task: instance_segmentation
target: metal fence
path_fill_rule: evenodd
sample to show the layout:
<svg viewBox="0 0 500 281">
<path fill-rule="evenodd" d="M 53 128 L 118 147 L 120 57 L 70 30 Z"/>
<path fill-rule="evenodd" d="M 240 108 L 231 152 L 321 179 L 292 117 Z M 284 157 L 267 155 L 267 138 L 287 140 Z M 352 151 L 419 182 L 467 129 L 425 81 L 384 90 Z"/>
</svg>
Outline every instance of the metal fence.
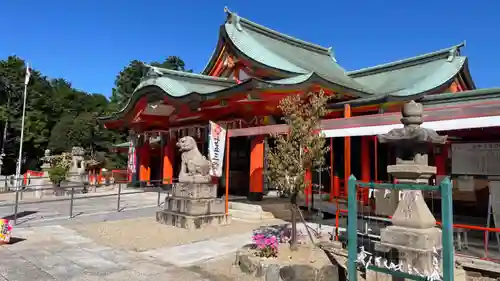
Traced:
<svg viewBox="0 0 500 281">
<path fill-rule="evenodd" d="M 46 184 L 31 184 L 38 180 L 48 180 L 48 178 L 42 177 L 34 177 L 27 179 L 21 177 L 17 179 L 24 184 L 19 184 L 19 188 L 9 187 L 5 186 L 2 192 L 0 190 L 0 195 L 11 194 L 15 194 L 14 198 L 11 203 L 6 203 L 0 204 L 0 208 L 9 207 L 13 207 L 12 219 L 15 226 L 17 224 L 19 215 L 19 207 L 23 205 L 46 203 L 50 203 L 68 201 L 68 219 L 74 218 L 74 211 L 75 201 L 83 199 L 90 199 L 112 197 L 116 197 L 116 211 L 119 212 L 123 210 L 121 205 L 122 196 L 125 196 L 150 192 L 157 192 L 157 206 L 159 207 L 163 204 L 162 199 L 162 195 L 169 196 L 172 187 L 172 183 L 164 184 L 162 180 L 152 180 L 146 183 L 140 188 L 131 187 L 127 181 L 116 182 L 103 185 L 90 185 L 86 183 L 64 182 L 60 185 Z M 114 186 L 113 193 L 89 195 L 92 193 L 97 193 L 98 189 L 103 189 L 103 186 Z M 34 195 L 34 200 L 22 201 L 24 196 L 29 192 L 38 193 L 38 195 Z M 45 196 L 49 196 L 54 198 L 46 199 L 41 199 Z M 83 196 L 77 196 L 81 194 L 87 194 Z M 63 196 L 65 198 L 56 198 Z"/>
</svg>

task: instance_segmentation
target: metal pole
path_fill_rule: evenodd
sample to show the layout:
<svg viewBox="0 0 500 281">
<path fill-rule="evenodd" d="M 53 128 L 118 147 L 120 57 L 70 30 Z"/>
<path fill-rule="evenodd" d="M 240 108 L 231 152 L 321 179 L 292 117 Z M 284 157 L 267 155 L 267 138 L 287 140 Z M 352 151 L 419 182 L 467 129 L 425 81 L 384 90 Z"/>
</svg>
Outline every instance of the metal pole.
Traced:
<svg viewBox="0 0 500 281">
<path fill-rule="evenodd" d="M 70 206 L 70 215 L 69 217 L 70 219 L 73 218 L 73 214 L 74 200 L 74 186 L 72 186 L 71 189 Z"/>
<path fill-rule="evenodd" d="M 16 189 L 15 205 L 14 210 L 14 225 L 18 224 L 17 223 L 18 206 L 19 202 L 19 189 Z"/>
<path fill-rule="evenodd" d="M 117 212 L 120 212 L 120 204 L 121 194 L 121 190 L 122 184 L 119 184 L 118 189 L 117 205 Z"/>
<path fill-rule="evenodd" d="M 449 177 L 446 177 L 440 184 L 441 197 L 442 211 L 442 244 L 443 266 L 443 280 L 448 280 L 453 281 L 454 275 L 454 257 L 453 224 L 453 202 L 452 197 L 451 182 Z"/>
<path fill-rule="evenodd" d="M 22 116 L 20 141 L 19 150 L 18 161 L 16 169 L 16 198 L 18 198 L 18 194 L 17 191 L 20 187 L 20 177 L 22 161 L 23 144 L 24 134 L 25 118 L 26 112 L 27 90 L 27 88 L 29 80 L 29 65 L 27 65 L 27 71 L 25 79 L 23 98 L 23 107 Z"/>
<path fill-rule="evenodd" d="M 348 180 L 348 222 L 347 226 L 348 242 L 348 281 L 357 281 L 357 268 L 356 264 L 357 256 L 357 203 L 356 192 L 357 194 L 356 185 L 356 177 L 353 175 L 351 175 Z"/>
</svg>

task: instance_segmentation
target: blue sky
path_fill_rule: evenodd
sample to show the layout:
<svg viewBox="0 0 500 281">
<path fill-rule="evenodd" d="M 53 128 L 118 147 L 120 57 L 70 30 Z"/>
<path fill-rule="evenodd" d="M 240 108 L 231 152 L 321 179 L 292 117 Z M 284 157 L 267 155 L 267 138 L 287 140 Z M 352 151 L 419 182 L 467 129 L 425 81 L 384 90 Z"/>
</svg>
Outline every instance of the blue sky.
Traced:
<svg viewBox="0 0 500 281">
<path fill-rule="evenodd" d="M 500 0 L 444 0 L 396 1 L 392 0 L 300 1 L 260 1 L 223 1 L 217 0 L 197 1 L 152 0 L 148 1 L 119 0 L 82 0 L 78 1 L 58 0 L 28 1 L 4 0 L 0 2 L 0 60 L 14 54 L 31 62 L 34 67 L 50 77 L 61 77 L 71 81 L 74 87 L 90 92 L 110 95 L 116 74 L 131 60 L 160 61 L 171 55 L 180 56 L 188 66 L 198 72 L 205 66 L 217 42 L 219 26 L 224 22 L 225 15 L 222 9 L 226 6 L 244 17 L 281 32 L 328 47 L 332 46 L 340 65 L 349 70 L 365 67 L 413 56 L 451 46 L 466 40 L 467 44 L 462 53 L 469 57 L 471 73 L 478 87 L 489 87 L 500 86 L 500 37 L 498 17 Z"/>
</svg>

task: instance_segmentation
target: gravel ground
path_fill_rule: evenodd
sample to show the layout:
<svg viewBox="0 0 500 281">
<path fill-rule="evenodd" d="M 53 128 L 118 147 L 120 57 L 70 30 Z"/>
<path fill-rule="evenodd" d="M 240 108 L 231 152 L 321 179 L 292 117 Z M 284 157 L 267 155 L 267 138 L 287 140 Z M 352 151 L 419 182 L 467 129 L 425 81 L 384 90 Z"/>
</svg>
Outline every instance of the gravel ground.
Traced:
<svg viewBox="0 0 500 281">
<path fill-rule="evenodd" d="M 188 230 L 165 225 L 156 222 L 154 217 L 149 217 L 124 220 L 73 225 L 68 226 L 76 230 L 81 234 L 101 244 L 120 249 L 135 251 L 139 252 L 151 250 L 164 247 L 169 247 L 237 234 L 241 234 L 252 231 L 260 226 L 265 225 L 282 224 L 286 222 L 278 220 L 271 220 L 264 222 L 259 222 L 251 223 L 233 220 L 230 225 L 214 227 L 209 227 L 197 230 Z"/>
<path fill-rule="evenodd" d="M 202 276 L 211 279 L 209 280 L 224 281 L 251 281 L 262 280 L 243 273 L 238 266 L 235 265 L 235 255 L 233 254 L 229 256 L 215 260 L 211 260 L 202 265 L 193 266 L 188 268 L 190 270 L 194 272 L 198 273 Z"/>
</svg>

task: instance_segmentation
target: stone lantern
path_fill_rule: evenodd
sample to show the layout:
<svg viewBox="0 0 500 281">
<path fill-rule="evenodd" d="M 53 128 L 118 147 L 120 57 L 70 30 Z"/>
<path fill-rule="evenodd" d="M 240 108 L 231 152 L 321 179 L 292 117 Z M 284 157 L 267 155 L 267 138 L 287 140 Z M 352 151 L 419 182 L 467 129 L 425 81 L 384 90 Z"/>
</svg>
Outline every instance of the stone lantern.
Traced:
<svg viewBox="0 0 500 281">
<path fill-rule="evenodd" d="M 420 190 L 403 190 L 402 198 L 397 207 L 392 219 L 392 225 L 381 230 L 381 241 L 377 246 L 378 250 L 387 251 L 395 248 L 399 253 L 399 258 L 405 272 L 411 271 L 423 273 L 428 273 L 434 271 L 433 258 L 433 252 L 442 248 L 442 238 L 441 230 L 435 227 L 436 221 L 425 201 Z M 387 166 L 387 171 L 402 184 L 428 184 L 429 178 L 436 173 L 436 167 L 428 165 L 428 151 L 435 145 L 445 144 L 447 136 L 439 136 L 434 130 L 424 128 L 420 126 L 423 122 L 423 108 L 422 104 L 411 101 L 403 105 L 401 122 L 405 127 L 392 130 L 386 134 L 378 136 L 380 143 L 385 143 L 393 147 L 396 153 L 396 164 Z"/>
</svg>

